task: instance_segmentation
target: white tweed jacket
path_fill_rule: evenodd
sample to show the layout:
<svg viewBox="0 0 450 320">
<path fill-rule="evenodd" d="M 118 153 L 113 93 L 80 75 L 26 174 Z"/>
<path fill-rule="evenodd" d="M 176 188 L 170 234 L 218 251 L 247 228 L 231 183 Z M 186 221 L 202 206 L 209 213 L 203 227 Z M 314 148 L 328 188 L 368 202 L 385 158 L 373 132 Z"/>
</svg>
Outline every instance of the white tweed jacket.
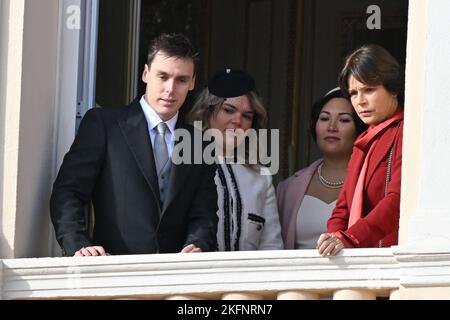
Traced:
<svg viewBox="0 0 450 320">
<path fill-rule="evenodd" d="M 275 191 L 268 169 L 262 168 L 256 170 L 240 164 L 220 164 L 216 170 L 215 181 L 218 193 L 218 214 L 219 218 L 217 235 L 219 251 L 256 250 L 274 250 L 283 249 L 283 244 Z M 268 175 L 260 174 L 263 172 Z"/>
</svg>

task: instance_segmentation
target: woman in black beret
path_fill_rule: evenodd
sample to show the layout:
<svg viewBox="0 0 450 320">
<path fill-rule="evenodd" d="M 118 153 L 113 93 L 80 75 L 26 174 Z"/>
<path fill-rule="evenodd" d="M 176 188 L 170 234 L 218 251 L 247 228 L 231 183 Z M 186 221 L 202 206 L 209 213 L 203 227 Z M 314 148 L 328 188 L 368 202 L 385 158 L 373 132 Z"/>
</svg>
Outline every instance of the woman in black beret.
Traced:
<svg viewBox="0 0 450 320">
<path fill-rule="evenodd" d="M 283 249 L 283 244 L 274 188 L 269 170 L 250 160 L 249 152 L 256 149 L 257 140 L 253 139 L 245 139 L 252 130 L 257 135 L 259 129 L 264 129 L 267 121 L 267 113 L 255 89 L 255 83 L 252 77 L 243 71 L 228 69 L 218 71 L 211 79 L 208 85 L 199 96 L 189 116 L 191 122 L 201 121 L 202 129 L 214 132 L 217 153 L 217 170 L 215 178 L 218 195 L 218 213 L 219 219 L 217 239 L 219 251 L 260 250 L 272 250 Z"/>
</svg>

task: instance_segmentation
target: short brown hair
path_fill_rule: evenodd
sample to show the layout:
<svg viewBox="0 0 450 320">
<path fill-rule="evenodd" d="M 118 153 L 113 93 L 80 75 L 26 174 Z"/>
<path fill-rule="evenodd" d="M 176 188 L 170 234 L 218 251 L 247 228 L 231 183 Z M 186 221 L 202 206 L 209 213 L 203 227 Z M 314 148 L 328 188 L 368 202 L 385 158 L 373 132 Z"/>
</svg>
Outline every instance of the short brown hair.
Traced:
<svg viewBox="0 0 450 320">
<path fill-rule="evenodd" d="M 187 59 L 191 59 L 194 64 L 194 75 L 198 67 L 199 61 L 199 53 L 194 47 L 189 39 L 185 35 L 178 33 L 164 33 L 153 39 L 149 46 L 147 62 L 149 68 L 155 56 L 159 52 L 163 52 L 169 57 L 175 57 Z"/>
<path fill-rule="evenodd" d="M 338 78 L 338 83 L 344 94 L 348 95 L 348 82 L 351 75 L 358 81 L 367 85 L 383 85 L 386 90 L 396 96 L 399 104 L 402 108 L 404 104 L 404 73 L 403 69 L 395 58 L 385 49 L 379 45 L 372 44 L 363 46 L 352 53 L 347 57 L 346 62 Z"/>
</svg>

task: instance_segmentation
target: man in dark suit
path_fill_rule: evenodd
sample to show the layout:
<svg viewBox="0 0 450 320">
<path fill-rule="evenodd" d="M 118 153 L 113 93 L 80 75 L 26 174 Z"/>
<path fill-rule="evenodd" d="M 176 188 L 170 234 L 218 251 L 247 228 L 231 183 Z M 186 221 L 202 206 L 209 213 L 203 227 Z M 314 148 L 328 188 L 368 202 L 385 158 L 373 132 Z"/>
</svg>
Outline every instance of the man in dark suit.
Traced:
<svg viewBox="0 0 450 320">
<path fill-rule="evenodd" d="M 178 117 L 178 111 L 184 102 L 188 92 L 194 89 L 197 54 L 187 38 L 178 34 L 163 34 L 152 42 L 142 78 L 146 85 L 146 94 L 124 108 L 93 108 L 87 112 L 80 125 L 75 141 L 66 155 L 54 184 L 50 204 L 50 211 L 57 238 L 64 255 L 89 256 L 112 254 L 134 254 L 211 251 L 216 249 L 217 213 L 217 195 L 214 181 L 215 167 L 204 164 L 183 163 L 175 164 L 170 160 L 174 146 L 174 131 L 181 128 L 190 131 L 193 145 L 194 128 L 183 123 Z M 86 208 L 92 202 L 94 210 L 94 220 L 93 237 L 89 237 Z"/>
</svg>

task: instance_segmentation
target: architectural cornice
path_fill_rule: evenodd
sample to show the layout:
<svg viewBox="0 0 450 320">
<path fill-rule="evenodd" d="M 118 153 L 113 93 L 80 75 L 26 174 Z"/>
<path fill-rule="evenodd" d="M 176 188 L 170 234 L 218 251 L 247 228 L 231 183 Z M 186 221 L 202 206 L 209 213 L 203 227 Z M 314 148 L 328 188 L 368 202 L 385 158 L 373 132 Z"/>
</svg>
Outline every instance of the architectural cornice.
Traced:
<svg viewBox="0 0 450 320">
<path fill-rule="evenodd" d="M 393 247 L 392 250 L 396 260 L 398 261 L 400 270 L 400 285 L 406 288 L 413 288 L 426 287 L 430 288 L 437 287 L 443 287 L 450 286 L 450 247 L 428 244 L 421 245 L 410 245 L 403 247 Z"/>
<path fill-rule="evenodd" d="M 221 252 L 194 254 L 172 254 L 90 257 L 47 258 L 3 260 L 3 290 L 2 295 L 4 299 L 55 298 L 115 298 L 128 297 L 160 299 L 175 295 L 190 295 L 216 299 L 227 293 L 234 292 L 258 293 L 266 298 L 275 298 L 279 292 L 295 290 L 311 291 L 324 296 L 331 296 L 335 290 L 360 288 L 375 291 L 378 296 L 389 296 L 390 291 L 399 287 L 400 272 L 399 265 L 390 249 L 353 249 L 344 251 L 336 257 L 324 258 L 318 255 L 316 250 L 253 251 L 245 252 Z"/>
</svg>

